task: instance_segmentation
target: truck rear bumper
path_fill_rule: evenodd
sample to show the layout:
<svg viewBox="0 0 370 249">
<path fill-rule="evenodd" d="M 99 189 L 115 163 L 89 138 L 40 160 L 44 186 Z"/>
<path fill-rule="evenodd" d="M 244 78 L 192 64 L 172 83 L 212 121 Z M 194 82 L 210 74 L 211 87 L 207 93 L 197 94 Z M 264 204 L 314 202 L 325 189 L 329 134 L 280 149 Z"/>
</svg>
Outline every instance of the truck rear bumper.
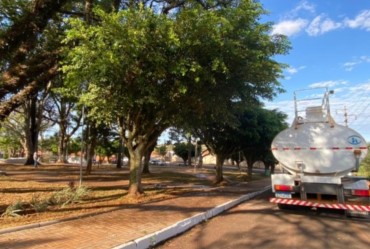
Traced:
<svg viewBox="0 0 370 249">
<path fill-rule="evenodd" d="M 370 205 L 345 204 L 339 203 L 323 203 L 311 201 L 299 200 L 294 199 L 276 198 L 270 198 L 270 202 L 273 203 L 286 205 L 295 206 L 300 206 L 316 208 L 334 209 L 339 210 L 355 211 L 362 212 L 370 212 Z"/>
</svg>

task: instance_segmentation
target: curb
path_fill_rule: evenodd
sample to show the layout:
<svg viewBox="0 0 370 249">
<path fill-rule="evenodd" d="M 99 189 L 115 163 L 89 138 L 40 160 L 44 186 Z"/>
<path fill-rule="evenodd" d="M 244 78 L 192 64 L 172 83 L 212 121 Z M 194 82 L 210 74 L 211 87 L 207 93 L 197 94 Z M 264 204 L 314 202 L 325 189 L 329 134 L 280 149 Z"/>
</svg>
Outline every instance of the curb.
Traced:
<svg viewBox="0 0 370 249">
<path fill-rule="evenodd" d="M 209 210 L 195 215 L 191 217 L 178 222 L 170 226 L 158 231 L 126 243 L 117 246 L 111 249 L 146 249 L 156 245 L 175 236 L 188 230 L 196 225 L 213 217 L 229 209 L 238 205 L 243 202 L 248 200 L 272 188 L 270 185 L 265 187 L 258 191 L 246 194 L 234 200 L 229 201 L 223 204 L 217 206 Z"/>
</svg>

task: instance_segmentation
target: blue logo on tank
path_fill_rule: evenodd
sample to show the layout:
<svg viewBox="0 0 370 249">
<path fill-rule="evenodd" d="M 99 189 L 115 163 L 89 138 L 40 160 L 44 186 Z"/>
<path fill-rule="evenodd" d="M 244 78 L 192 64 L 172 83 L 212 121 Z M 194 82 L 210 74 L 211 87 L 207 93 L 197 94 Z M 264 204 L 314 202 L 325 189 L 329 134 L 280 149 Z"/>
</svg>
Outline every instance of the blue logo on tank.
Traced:
<svg viewBox="0 0 370 249">
<path fill-rule="evenodd" d="M 348 136 L 347 140 L 349 144 L 354 145 L 358 145 L 362 143 L 362 141 L 361 137 L 354 135 L 349 137 Z"/>
</svg>

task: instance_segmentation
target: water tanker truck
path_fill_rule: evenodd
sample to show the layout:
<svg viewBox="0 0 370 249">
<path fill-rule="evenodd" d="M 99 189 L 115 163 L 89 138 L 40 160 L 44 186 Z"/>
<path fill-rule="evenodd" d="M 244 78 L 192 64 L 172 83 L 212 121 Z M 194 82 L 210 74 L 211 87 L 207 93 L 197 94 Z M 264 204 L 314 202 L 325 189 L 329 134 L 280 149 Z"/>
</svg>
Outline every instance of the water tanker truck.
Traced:
<svg viewBox="0 0 370 249">
<path fill-rule="evenodd" d="M 295 206 L 303 206 L 315 209 L 332 209 L 345 210 L 347 214 L 352 215 L 370 216 L 370 201 L 369 178 L 356 176 L 360 163 L 365 157 L 368 151 L 368 147 L 364 138 L 357 132 L 350 128 L 336 123 L 332 117 L 330 110 L 329 97 L 333 92 L 321 88 L 322 94 L 319 98 L 315 94 L 311 97 L 299 98 L 299 94 L 313 89 L 300 90 L 294 93 L 295 116 L 291 126 L 278 134 L 274 139 L 271 146 L 272 153 L 279 162 L 284 172 L 271 175 L 272 185 L 272 190 L 275 196 L 269 201 L 277 204 L 281 209 Z"/>
</svg>

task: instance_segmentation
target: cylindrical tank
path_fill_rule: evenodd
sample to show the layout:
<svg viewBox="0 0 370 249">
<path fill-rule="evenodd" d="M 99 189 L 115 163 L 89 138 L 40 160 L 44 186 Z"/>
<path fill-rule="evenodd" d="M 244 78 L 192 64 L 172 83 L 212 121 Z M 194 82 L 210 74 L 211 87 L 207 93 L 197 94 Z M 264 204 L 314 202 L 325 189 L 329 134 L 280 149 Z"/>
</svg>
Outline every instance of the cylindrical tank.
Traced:
<svg viewBox="0 0 370 249">
<path fill-rule="evenodd" d="M 368 150 L 365 139 L 357 132 L 347 127 L 336 124 L 333 125 L 327 122 L 309 122 L 302 123 L 297 126 L 293 126 L 279 133 L 274 139 L 272 143 L 272 151 L 275 157 L 287 171 L 293 174 L 298 174 L 302 173 L 306 175 L 329 176 L 343 176 L 351 172 L 366 155 Z"/>
</svg>

